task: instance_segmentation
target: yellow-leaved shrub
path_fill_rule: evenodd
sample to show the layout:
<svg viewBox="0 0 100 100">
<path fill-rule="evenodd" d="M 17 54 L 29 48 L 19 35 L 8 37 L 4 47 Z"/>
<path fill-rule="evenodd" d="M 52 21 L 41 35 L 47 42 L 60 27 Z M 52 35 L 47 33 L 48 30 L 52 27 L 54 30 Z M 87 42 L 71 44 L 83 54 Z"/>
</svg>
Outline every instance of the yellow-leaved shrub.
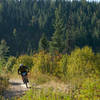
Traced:
<svg viewBox="0 0 100 100">
<path fill-rule="evenodd" d="M 12 56 L 10 58 L 9 56 L 7 63 L 6 64 L 6 68 L 8 71 L 12 71 L 13 67 L 16 62 L 16 58 Z"/>
<path fill-rule="evenodd" d="M 57 76 L 61 70 L 60 65 L 59 67 L 59 62 L 62 56 L 61 54 L 60 54 L 56 56 L 54 56 L 49 53 L 44 53 L 46 52 L 42 51 L 38 53 L 33 56 L 33 58 L 34 66 L 32 70 L 34 71 L 38 71 L 42 73 L 51 74 Z"/>
<path fill-rule="evenodd" d="M 96 69 L 97 73 L 99 72 L 100 74 L 100 53 L 97 53 L 94 58 L 95 63 L 95 67 L 97 70 Z"/>
<path fill-rule="evenodd" d="M 67 64 L 68 56 L 69 55 L 66 54 L 62 55 L 62 56 L 59 62 L 58 61 L 59 70 L 58 75 L 63 78 L 65 78 L 67 74 Z"/>
<path fill-rule="evenodd" d="M 94 59 L 94 52 L 93 54 L 92 49 L 86 46 L 87 47 L 81 48 L 83 49 L 78 48 L 74 50 L 68 58 L 68 62 L 67 67 L 68 68 L 67 71 L 68 75 L 74 77 L 72 76 L 77 76 L 78 75 L 79 76 L 85 74 L 83 75 L 88 75 L 90 73 L 95 71 L 94 64 L 95 66 Z"/>
</svg>

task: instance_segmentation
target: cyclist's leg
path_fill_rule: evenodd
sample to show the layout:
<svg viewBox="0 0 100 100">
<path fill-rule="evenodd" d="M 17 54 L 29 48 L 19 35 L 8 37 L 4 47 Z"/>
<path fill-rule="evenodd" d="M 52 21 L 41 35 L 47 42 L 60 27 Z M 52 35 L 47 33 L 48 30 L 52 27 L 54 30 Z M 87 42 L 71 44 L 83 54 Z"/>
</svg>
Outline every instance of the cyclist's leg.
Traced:
<svg viewBox="0 0 100 100">
<path fill-rule="evenodd" d="M 28 75 L 26 75 L 26 79 L 28 83 L 29 82 L 28 77 Z"/>
<path fill-rule="evenodd" d="M 24 82 L 24 76 L 22 76 L 23 84 Z"/>
</svg>

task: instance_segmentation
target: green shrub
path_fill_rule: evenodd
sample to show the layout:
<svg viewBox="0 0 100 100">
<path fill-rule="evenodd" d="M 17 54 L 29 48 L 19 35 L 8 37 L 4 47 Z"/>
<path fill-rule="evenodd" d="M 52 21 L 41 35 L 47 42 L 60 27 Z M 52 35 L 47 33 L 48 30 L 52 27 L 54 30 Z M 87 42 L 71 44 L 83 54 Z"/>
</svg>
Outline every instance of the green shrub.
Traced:
<svg viewBox="0 0 100 100">
<path fill-rule="evenodd" d="M 5 66 L 6 62 L 6 60 L 5 59 L 1 59 L 0 62 L 0 73 Z"/>
<path fill-rule="evenodd" d="M 1 77 L 0 75 L 0 95 L 1 95 L 3 91 L 7 89 L 9 85 L 8 78 L 4 77 Z"/>
<path fill-rule="evenodd" d="M 18 57 L 16 61 L 16 64 L 14 64 L 13 71 L 14 72 L 16 72 L 18 69 L 20 64 L 22 64 L 29 67 L 30 70 L 33 65 L 33 57 L 31 56 L 26 55 L 22 55 Z"/>
<path fill-rule="evenodd" d="M 82 99 L 81 98 L 85 100 L 99 100 L 100 98 L 100 80 L 98 76 L 97 75 L 93 75 L 89 77 L 85 79 L 85 80 L 81 86 L 81 87 L 77 92 L 76 90 L 76 95 L 75 96 L 77 99 L 78 100 Z"/>
<path fill-rule="evenodd" d="M 8 58 L 8 62 L 6 63 L 6 67 L 8 71 L 12 71 L 13 67 L 16 62 L 16 58 L 12 56 Z"/>
</svg>

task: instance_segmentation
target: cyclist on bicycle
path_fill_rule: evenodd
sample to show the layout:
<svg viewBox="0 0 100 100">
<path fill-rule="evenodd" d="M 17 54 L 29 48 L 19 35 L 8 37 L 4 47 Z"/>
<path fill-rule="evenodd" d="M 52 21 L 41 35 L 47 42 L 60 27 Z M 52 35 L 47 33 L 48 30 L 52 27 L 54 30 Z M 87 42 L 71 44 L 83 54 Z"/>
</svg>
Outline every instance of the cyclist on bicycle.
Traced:
<svg viewBox="0 0 100 100">
<path fill-rule="evenodd" d="M 18 74 L 21 74 L 23 82 L 25 83 L 24 77 L 26 77 L 27 81 L 28 83 L 29 81 L 28 80 L 27 73 L 29 72 L 29 68 L 28 67 L 23 65 L 24 64 L 20 64 L 18 71 Z"/>
</svg>

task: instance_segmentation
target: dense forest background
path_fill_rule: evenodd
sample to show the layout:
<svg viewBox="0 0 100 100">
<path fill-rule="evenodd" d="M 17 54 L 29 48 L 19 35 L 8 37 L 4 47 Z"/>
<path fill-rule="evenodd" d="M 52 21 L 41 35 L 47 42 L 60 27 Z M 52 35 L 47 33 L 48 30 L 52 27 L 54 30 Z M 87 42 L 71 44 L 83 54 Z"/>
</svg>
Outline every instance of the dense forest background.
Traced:
<svg viewBox="0 0 100 100">
<path fill-rule="evenodd" d="M 9 55 L 12 55 L 17 56 L 21 54 L 33 52 L 38 50 L 38 46 L 41 49 L 45 49 L 51 51 L 57 50 L 60 52 L 68 52 L 72 50 L 76 47 L 80 47 L 81 48 L 86 45 L 92 47 L 94 51 L 96 51 L 100 50 L 100 3 L 94 2 L 86 2 L 85 0 L 77 1 L 69 2 L 71 1 L 61 0 L 54 0 L 56 1 L 50 0 L 1 0 L 0 3 L 0 40 L 2 45 L 1 46 L 2 48 L 3 43 L 2 39 L 6 41 L 9 48 Z"/>
<path fill-rule="evenodd" d="M 30 71 L 28 75 L 29 80 L 31 88 L 28 92 L 25 91 L 25 95 L 20 95 L 21 97 L 17 99 L 18 95 L 16 96 L 15 100 L 26 100 L 27 98 L 31 100 L 100 100 L 100 2 L 91 2 L 84 0 L 25 0 L 0 0 L 0 100 L 5 100 L 6 89 L 8 92 L 8 94 L 13 92 L 10 87 L 12 87 L 16 94 L 18 94 L 17 91 L 19 91 L 19 95 L 20 94 L 22 90 L 16 90 L 13 86 L 13 83 L 9 81 L 14 78 L 14 85 L 17 84 L 21 89 L 21 83 L 16 83 L 15 79 L 16 80 L 22 78 L 18 74 L 18 69 L 20 64 L 23 64 L 28 67 Z M 61 89 L 56 83 L 62 84 Z M 41 89 L 37 89 L 37 87 L 39 84 Z M 49 88 L 49 84 L 52 85 Z M 43 90 L 41 87 L 43 85 Z"/>
</svg>

